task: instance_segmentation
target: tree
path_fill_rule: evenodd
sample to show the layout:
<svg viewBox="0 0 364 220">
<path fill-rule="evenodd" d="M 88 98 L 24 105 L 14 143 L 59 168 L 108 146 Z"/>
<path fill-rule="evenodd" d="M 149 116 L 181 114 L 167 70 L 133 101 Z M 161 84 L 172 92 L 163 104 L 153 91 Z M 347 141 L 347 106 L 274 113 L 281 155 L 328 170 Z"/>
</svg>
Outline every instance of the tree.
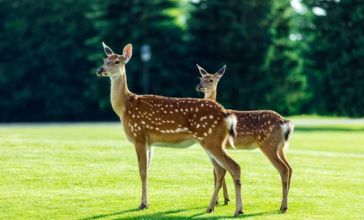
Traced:
<svg viewBox="0 0 364 220">
<path fill-rule="evenodd" d="M 26 0 L 21 1 L 3 0 L 0 4 L 0 49 L 2 53 L 0 60 L 0 121 L 28 121 L 59 120 L 82 120 L 87 118 L 85 110 L 93 105 L 85 100 L 83 94 L 86 87 L 84 79 L 92 64 L 87 59 L 86 55 L 90 50 L 83 44 L 85 38 L 91 34 L 93 30 L 91 24 L 84 18 L 84 11 L 88 6 L 88 1 L 84 0 L 77 1 L 73 0 L 62 1 L 40 0 L 34 5 L 34 1 Z"/>
<path fill-rule="evenodd" d="M 266 102 L 266 107 L 272 106 L 272 107 L 280 112 L 287 114 L 297 114 L 301 112 L 303 104 L 308 100 L 309 96 L 307 89 L 307 79 L 304 70 L 304 61 L 302 54 L 306 45 L 302 38 L 302 33 L 298 32 L 301 24 L 302 16 L 296 13 L 288 1 L 274 1 L 270 15 L 270 25 L 269 29 L 271 38 L 263 67 L 265 75 L 264 81 L 266 90 L 267 91 L 264 95 Z"/>
<path fill-rule="evenodd" d="M 322 114 L 330 114 L 356 116 L 363 116 L 364 114 L 364 78 L 364 25 L 364 6 L 361 1 L 350 0 L 344 1 L 306 1 L 308 7 L 313 10 L 313 29 L 315 36 L 311 43 L 311 49 L 307 54 L 307 58 L 312 62 L 309 66 L 310 84 L 315 92 L 315 96 L 312 101 L 313 103 L 322 103 L 322 108 L 315 109 L 315 104 L 312 105 L 312 108 Z"/>
<path fill-rule="evenodd" d="M 222 103 L 227 107 L 232 107 L 236 109 L 254 109 L 259 108 L 266 103 L 264 96 L 266 92 L 264 74 L 261 67 L 263 63 L 265 54 L 269 46 L 270 38 L 267 17 L 270 11 L 271 1 L 239 0 L 224 1 L 212 0 L 202 0 L 191 4 L 193 5 L 188 23 L 189 43 L 190 47 L 189 54 L 193 63 L 198 63 L 205 67 L 208 71 L 217 71 L 223 64 L 227 64 L 227 70 L 223 80 L 221 81 L 220 88 L 225 88 L 218 91 L 218 101 Z M 197 75 L 197 71 L 194 66 L 192 70 Z"/>
</svg>

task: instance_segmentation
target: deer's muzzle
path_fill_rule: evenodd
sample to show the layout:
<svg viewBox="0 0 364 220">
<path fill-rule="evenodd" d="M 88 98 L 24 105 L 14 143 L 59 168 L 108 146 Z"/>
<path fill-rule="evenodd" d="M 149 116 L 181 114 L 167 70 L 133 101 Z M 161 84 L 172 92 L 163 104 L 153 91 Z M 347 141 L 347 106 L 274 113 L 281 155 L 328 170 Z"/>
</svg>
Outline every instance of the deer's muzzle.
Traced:
<svg viewBox="0 0 364 220">
<path fill-rule="evenodd" d="M 204 89 L 199 83 L 196 87 L 196 91 L 199 92 L 203 92 L 204 90 Z"/>
<path fill-rule="evenodd" d="M 101 67 L 97 69 L 96 74 L 99 76 L 101 76 L 104 71 L 104 69 L 105 68 Z"/>
</svg>

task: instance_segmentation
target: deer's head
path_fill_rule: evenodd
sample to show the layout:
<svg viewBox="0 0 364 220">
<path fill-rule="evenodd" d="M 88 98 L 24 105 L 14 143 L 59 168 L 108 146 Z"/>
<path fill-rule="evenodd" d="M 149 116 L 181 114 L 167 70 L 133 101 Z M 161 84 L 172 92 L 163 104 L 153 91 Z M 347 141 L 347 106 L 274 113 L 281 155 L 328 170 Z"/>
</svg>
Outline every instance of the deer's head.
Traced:
<svg viewBox="0 0 364 220">
<path fill-rule="evenodd" d="M 220 70 L 213 74 L 209 73 L 204 69 L 197 64 L 196 64 L 201 76 L 200 79 L 200 83 L 196 86 L 196 90 L 199 92 L 201 92 L 207 94 L 212 92 L 216 90 L 218 83 L 220 79 L 223 75 L 224 74 L 226 69 L 226 65 L 223 66 Z"/>
<path fill-rule="evenodd" d="M 104 51 L 107 56 L 104 60 L 104 64 L 100 67 L 97 70 L 96 74 L 100 76 L 111 77 L 111 78 L 116 77 L 122 73 L 120 70 L 122 70 L 120 69 L 126 65 L 126 64 L 130 59 L 132 55 L 132 46 L 131 44 L 127 44 L 124 48 L 123 50 L 123 54 L 121 55 L 114 53 L 111 48 L 107 46 L 103 41 L 102 43 L 104 50 Z"/>
</svg>

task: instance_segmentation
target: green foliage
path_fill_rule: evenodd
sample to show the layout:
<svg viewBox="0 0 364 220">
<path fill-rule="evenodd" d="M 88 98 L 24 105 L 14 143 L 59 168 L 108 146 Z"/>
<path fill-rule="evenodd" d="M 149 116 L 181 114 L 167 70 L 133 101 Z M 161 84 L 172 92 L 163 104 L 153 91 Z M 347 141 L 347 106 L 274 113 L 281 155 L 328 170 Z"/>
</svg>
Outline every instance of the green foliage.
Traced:
<svg viewBox="0 0 364 220">
<path fill-rule="evenodd" d="M 306 77 L 304 73 L 304 61 L 301 55 L 303 41 L 297 39 L 295 40 L 290 39 L 290 35 L 299 37 L 298 33 L 294 32 L 296 25 L 296 19 L 300 16 L 296 14 L 288 1 L 276 1 L 273 6 L 269 18 L 270 28 L 270 41 L 268 50 L 265 58 L 265 62 L 262 68 L 265 74 L 262 80 L 265 85 L 264 95 L 266 108 L 273 108 L 285 114 L 296 114 L 302 112 L 302 105 L 308 97 L 306 89 L 307 88 Z"/>
<path fill-rule="evenodd" d="M 85 79 L 88 75 L 88 70 L 94 65 L 86 60 L 85 54 L 90 51 L 88 47 L 84 45 L 84 39 L 93 33 L 92 27 L 84 17 L 80 8 L 87 9 L 88 5 L 86 0 L 72 0 L 62 1 L 42 0 L 35 3 L 31 0 L 14 1 L 10 0 L 0 1 L 0 50 L 2 51 L 0 61 L 0 121 L 59 120 L 85 120 L 84 114 L 91 105 L 83 95 L 86 88 Z"/>
<path fill-rule="evenodd" d="M 190 52 L 192 63 L 198 63 L 204 67 L 210 72 L 217 71 L 223 64 L 227 64 L 227 68 L 226 73 L 220 84 L 218 92 L 218 100 L 228 107 L 233 107 L 236 109 L 255 109 L 261 107 L 265 102 L 263 95 L 266 91 L 264 79 L 264 74 L 261 69 L 270 39 L 267 17 L 270 11 L 271 1 L 239 0 L 226 1 L 212 0 L 209 1 L 203 0 L 195 3 L 188 21 Z M 194 67 L 194 72 L 198 75 L 198 71 Z"/>
<path fill-rule="evenodd" d="M 218 70 L 223 64 L 227 64 L 227 71 L 219 86 L 218 99 L 226 107 L 243 110 L 254 109 L 273 109 L 283 114 L 315 113 L 329 115 L 364 116 L 364 70 L 364 5 L 355 0 L 335 1 L 302 1 L 306 6 L 305 13 L 296 13 L 287 0 L 233 0 L 229 1 L 207 0 L 196 1 L 156 0 L 151 1 L 137 0 L 66 0 L 62 1 L 40 0 L 36 4 L 31 0 L 0 0 L 0 110 L 0 121 L 108 120 L 116 118 L 112 112 L 109 99 L 109 80 L 95 78 L 95 69 L 101 65 L 104 55 L 100 42 L 104 41 L 120 54 L 125 43 L 133 43 L 135 54 L 127 66 L 129 88 L 135 93 L 143 93 L 143 64 L 140 59 L 140 49 L 143 44 L 150 44 L 152 51 L 152 58 L 149 64 L 149 93 L 178 97 L 197 96 L 194 88 L 197 83 L 198 72 L 194 64 L 198 63 L 211 72 Z M 318 16 L 311 12 L 316 6 L 326 10 L 326 16 Z M 288 36 L 301 36 L 294 40 Z"/>
<path fill-rule="evenodd" d="M 330 114 L 356 116 L 363 116 L 364 114 L 364 79 L 364 12 L 364 6 L 361 1 L 353 0 L 339 1 L 341 2 L 331 1 L 307 1 L 309 8 L 319 7 L 325 10 L 327 14 L 326 16 L 312 16 L 313 30 L 316 33 L 311 43 L 310 49 L 307 53 L 306 59 L 310 61 L 308 66 L 310 82 L 315 93 L 315 95 L 311 102 L 312 109 L 321 114 Z"/>
</svg>

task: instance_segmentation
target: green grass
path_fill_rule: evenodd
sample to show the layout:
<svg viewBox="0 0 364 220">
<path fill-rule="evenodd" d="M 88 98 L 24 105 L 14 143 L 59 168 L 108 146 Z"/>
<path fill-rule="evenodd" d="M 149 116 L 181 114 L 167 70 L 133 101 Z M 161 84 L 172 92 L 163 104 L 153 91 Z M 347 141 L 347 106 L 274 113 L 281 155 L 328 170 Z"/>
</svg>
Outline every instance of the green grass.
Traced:
<svg viewBox="0 0 364 220">
<path fill-rule="evenodd" d="M 138 218 L 153 219 L 171 218 L 178 219 L 213 219 L 230 218 L 233 214 L 235 207 L 233 188 L 231 177 L 226 177 L 232 203 L 226 206 L 221 205 L 216 208 L 214 213 L 209 214 L 203 213 L 210 200 L 213 188 L 212 168 L 204 151 L 198 145 L 185 149 L 155 148 L 149 180 L 149 209 L 141 211 L 134 209 L 139 205 L 141 188 L 134 149 L 127 141 L 119 124 L 53 124 L 48 125 L 0 125 L 0 219 L 134 219 Z M 355 219 L 364 218 L 364 130 L 354 124 L 355 129 L 350 129 L 350 123 L 340 125 L 340 121 L 335 125 L 325 125 L 327 129 L 317 129 L 313 126 L 297 126 L 287 153 L 288 158 L 294 170 L 289 200 L 289 211 L 282 215 L 278 211 L 281 199 L 281 186 L 279 175 L 259 150 L 245 151 L 230 151 L 231 156 L 242 166 L 243 201 L 245 213 L 241 218 L 273 219 Z"/>
</svg>

